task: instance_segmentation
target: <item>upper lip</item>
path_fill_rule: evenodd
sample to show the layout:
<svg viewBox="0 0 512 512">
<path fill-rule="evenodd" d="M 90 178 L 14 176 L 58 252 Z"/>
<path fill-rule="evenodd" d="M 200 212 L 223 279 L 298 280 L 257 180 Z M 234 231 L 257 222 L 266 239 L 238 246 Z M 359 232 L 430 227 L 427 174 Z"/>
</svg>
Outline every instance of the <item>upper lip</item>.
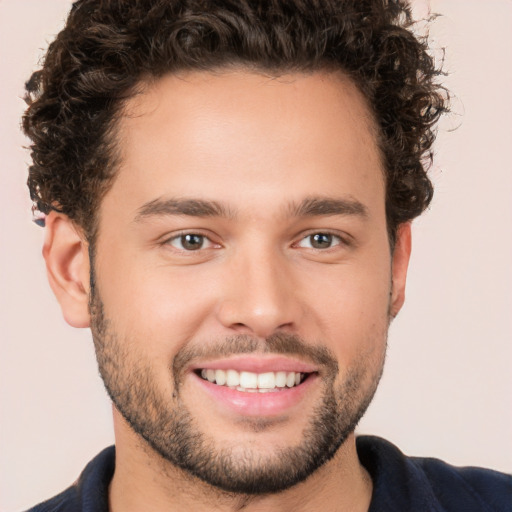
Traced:
<svg viewBox="0 0 512 512">
<path fill-rule="evenodd" d="M 216 369 L 227 370 L 231 369 L 239 372 L 244 371 L 256 373 L 276 372 L 281 371 L 287 372 L 310 373 L 318 371 L 316 366 L 291 357 L 270 355 L 269 356 L 261 355 L 241 356 L 236 356 L 214 360 L 202 361 L 193 364 L 190 368 L 193 371 L 204 369 Z"/>
</svg>

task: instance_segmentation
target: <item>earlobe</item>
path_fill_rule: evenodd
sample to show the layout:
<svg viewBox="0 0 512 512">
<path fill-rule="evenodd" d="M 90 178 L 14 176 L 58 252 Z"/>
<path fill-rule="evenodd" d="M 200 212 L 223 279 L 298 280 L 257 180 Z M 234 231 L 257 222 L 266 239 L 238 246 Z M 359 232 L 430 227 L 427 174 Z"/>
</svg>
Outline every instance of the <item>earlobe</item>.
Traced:
<svg viewBox="0 0 512 512">
<path fill-rule="evenodd" d="M 407 273 L 411 250 L 411 225 L 409 222 L 402 224 L 398 227 L 396 241 L 393 254 L 392 263 L 392 290 L 390 308 L 390 315 L 394 318 L 403 306 L 405 299 L 405 292 Z"/>
<path fill-rule="evenodd" d="M 52 211 L 47 217 L 45 223 L 45 239 L 43 249 L 43 253 L 46 263 L 48 277 L 50 285 L 61 307 L 66 322 L 74 327 L 88 327 L 90 321 L 88 304 L 89 300 L 89 270 L 88 245 L 85 238 L 75 224 L 65 215 Z"/>
</svg>

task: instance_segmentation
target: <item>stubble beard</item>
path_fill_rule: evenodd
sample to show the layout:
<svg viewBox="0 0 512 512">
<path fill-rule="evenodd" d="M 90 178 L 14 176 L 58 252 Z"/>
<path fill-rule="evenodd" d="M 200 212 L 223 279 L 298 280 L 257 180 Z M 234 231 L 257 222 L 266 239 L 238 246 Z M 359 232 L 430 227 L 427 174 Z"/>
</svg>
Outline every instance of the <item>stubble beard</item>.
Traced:
<svg viewBox="0 0 512 512">
<path fill-rule="evenodd" d="M 241 495 L 260 495 L 278 493 L 303 481 L 334 456 L 339 448 L 353 431 L 372 400 L 382 373 L 386 342 L 378 361 L 362 361 L 347 374 L 341 384 L 335 385 L 335 378 L 338 372 L 336 360 L 326 348 L 315 349 L 296 336 L 283 334 L 265 339 L 265 352 L 293 354 L 306 352 L 325 367 L 322 398 L 312 414 L 299 445 L 280 449 L 271 456 L 263 457 L 248 445 L 242 451 L 231 448 L 219 448 L 207 432 L 201 430 L 183 402 L 179 388 L 180 379 L 177 373 L 195 353 L 178 352 L 168 371 L 174 380 L 174 392 L 171 397 L 158 391 L 150 364 L 144 364 L 144 359 L 130 352 L 112 328 L 98 293 L 92 286 L 90 298 L 91 326 L 100 375 L 114 405 L 134 431 L 159 455 L 174 466 L 223 492 Z M 256 340 L 242 336 L 223 341 L 218 353 L 249 353 L 261 346 Z"/>
</svg>

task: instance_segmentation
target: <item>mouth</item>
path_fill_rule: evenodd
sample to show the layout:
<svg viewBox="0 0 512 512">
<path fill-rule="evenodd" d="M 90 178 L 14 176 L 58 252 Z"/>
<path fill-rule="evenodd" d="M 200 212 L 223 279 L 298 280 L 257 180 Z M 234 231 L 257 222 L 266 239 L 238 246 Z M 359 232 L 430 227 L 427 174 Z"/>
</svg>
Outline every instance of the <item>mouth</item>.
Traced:
<svg viewBox="0 0 512 512">
<path fill-rule="evenodd" d="M 188 370 L 193 379 L 189 380 L 200 392 L 208 397 L 204 407 L 217 409 L 223 417 L 227 411 L 231 411 L 237 417 L 281 417 L 289 415 L 294 411 L 298 414 L 302 413 L 301 405 L 315 398 L 321 381 L 319 366 L 292 357 L 277 355 L 258 355 L 240 355 L 214 360 L 198 362 Z"/>
<path fill-rule="evenodd" d="M 190 375 L 194 377 L 190 382 L 209 398 L 204 406 L 216 408 L 222 416 L 229 410 L 238 417 L 275 417 L 288 415 L 295 411 L 301 413 L 300 405 L 306 398 L 315 396 L 321 381 L 319 368 L 315 365 L 290 357 L 275 355 L 243 355 L 222 359 L 200 362 L 190 368 Z"/>
<path fill-rule="evenodd" d="M 313 373 L 287 371 L 266 372 L 258 373 L 247 371 L 238 371 L 234 369 L 222 369 L 205 368 L 195 370 L 195 373 L 202 379 L 218 386 L 226 387 L 233 390 L 250 393 L 273 393 L 282 391 L 299 386 Z"/>
</svg>

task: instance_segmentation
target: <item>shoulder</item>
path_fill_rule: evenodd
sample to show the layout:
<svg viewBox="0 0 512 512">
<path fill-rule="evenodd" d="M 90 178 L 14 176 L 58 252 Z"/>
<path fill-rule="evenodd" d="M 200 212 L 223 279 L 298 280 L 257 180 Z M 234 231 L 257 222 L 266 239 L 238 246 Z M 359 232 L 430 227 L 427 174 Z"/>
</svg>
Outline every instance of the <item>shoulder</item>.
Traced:
<svg viewBox="0 0 512 512">
<path fill-rule="evenodd" d="M 58 495 L 29 509 L 25 512 L 69 512 L 77 510 L 80 510 L 78 503 L 78 494 L 75 484 Z"/>
<path fill-rule="evenodd" d="M 487 469 L 472 467 L 456 467 L 434 458 L 407 457 L 394 445 L 382 439 L 369 436 L 364 436 L 357 439 L 358 453 L 361 461 L 372 477 L 374 485 L 374 493 L 371 510 L 426 510 L 438 512 L 464 511 L 469 512 L 510 512 L 512 508 L 512 476 Z"/>
<path fill-rule="evenodd" d="M 25 512 L 108 512 L 108 487 L 114 472 L 115 460 L 115 449 L 112 445 L 101 452 L 87 464 L 77 481 L 66 490 L 54 497 L 33 507 Z"/>
<path fill-rule="evenodd" d="M 497 511 L 512 511 L 512 476 L 488 469 L 476 467 L 455 467 L 437 459 L 411 457 L 411 462 L 424 474 L 436 496 L 445 503 L 453 509 L 461 503 L 478 504 L 482 510 Z"/>
</svg>

